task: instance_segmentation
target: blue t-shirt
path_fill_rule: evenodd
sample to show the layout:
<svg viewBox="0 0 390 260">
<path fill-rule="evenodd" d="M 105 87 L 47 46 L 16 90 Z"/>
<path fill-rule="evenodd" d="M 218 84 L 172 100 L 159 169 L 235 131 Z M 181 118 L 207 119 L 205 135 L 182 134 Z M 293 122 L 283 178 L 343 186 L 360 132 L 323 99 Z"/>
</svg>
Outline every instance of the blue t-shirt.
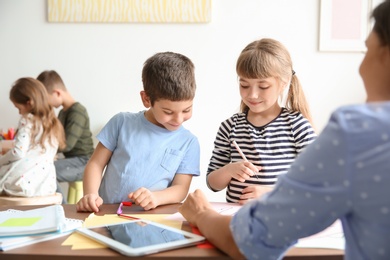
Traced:
<svg viewBox="0 0 390 260">
<path fill-rule="evenodd" d="M 320 136 L 301 153 L 294 162 L 287 174 L 280 176 L 274 190 L 263 197 L 244 206 L 233 218 L 230 225 L 235 240 L 242 253 L 249 259 L 276 259 L 300 238 L 315 234 L 333 223 L 336 219 L 340 219 L 342 223 L 346 242 L 345 259 L 349 260 L 372 259 L 390 259 L 390 131 L 390 102 L 385 102 L 343 107 L 335 112 Z"/>
<path fill-rule="evenodd" d="M 118 113 L 108 122 L 97 136 L 97 139 L 108 149 L 112 151 L 112 155 L 107 165 L 99 190 L 99 194 L 106 203 L 118 203 L 128 199 L 128 194 L 135 191 L 140 188 L 144 187 L 152 191 L 162 190 L 170 186 L 176 174 L 188 174 L 200 176 L 200 148 L 198 140 L 193 134 L 182 126 L 178 130 L 170 131 L 164 128 L 158 126 L 148 121 L 144 115 L 145 110 L 137 113 Z"/>
</svg>

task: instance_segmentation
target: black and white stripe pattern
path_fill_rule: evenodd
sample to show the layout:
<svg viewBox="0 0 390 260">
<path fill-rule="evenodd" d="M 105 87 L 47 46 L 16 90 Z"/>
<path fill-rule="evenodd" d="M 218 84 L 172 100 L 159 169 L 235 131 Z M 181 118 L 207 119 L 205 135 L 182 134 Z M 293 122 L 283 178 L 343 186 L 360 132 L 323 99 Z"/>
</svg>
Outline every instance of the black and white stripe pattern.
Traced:
<svg viewBox="0 0 390 260">
<path fill-rule="evenodd" d="M 293 112 L 283 108 L 279 116 L 267 125 L 260 127 L 256 127 L 247 121 L 246 113 L 238 113 L 221 123 L 214 144 L 214 148 L 208 169 L 207 174 L 224 166 L 229 163 L 243 160 L 231 141 L 235 140 L 249 161 L 256 166 L 261 166 L 262 170 L 255 176 L 243 183 L 232 178 L 227 188 L 226 200 L 229 202 L 238 202 L 242 189 L 253 184 L 266 185 L 274 185 L 279 175 L 286 173 L 290 165 L 303 148 L 314 140 L 316 135 L 309 121 L 298 112 Z"/>
</svg>

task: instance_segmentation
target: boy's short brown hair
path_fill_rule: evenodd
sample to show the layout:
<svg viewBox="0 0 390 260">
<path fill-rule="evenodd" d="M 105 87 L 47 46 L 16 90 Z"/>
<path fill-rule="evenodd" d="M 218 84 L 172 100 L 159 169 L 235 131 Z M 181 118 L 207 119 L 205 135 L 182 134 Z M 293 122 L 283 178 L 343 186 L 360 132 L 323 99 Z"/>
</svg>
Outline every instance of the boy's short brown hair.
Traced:
<svg viewBox="0 0 390 260">
<path fill-rule="evenodd" d="M 38 80 L 43 83 L 43 84 L 46 88 L 48 93 L 51 94 L 52 94 L 55 89 L 60 89 L 66 91 L 68 91 L 67 90 L 63 81 L 59 74 L 56 71 L 52 70 L 48 70 L 44 71 L 38 75 L 37 80 Z"/>
<path fill-rule="evenodd" d="M 162 52 L 154 55 L 146 60 L 142 72 L 142 79 L 144 91 L 150 99 L 151 105 L 153 106 L 155 101 L 163 99 L 174 101 L 179 101 L 192 100 L 195 95 L 196 86 L 194 69 L 194 65 L 189 58 L 181 54 L 170 52 Z"/>
</svg>

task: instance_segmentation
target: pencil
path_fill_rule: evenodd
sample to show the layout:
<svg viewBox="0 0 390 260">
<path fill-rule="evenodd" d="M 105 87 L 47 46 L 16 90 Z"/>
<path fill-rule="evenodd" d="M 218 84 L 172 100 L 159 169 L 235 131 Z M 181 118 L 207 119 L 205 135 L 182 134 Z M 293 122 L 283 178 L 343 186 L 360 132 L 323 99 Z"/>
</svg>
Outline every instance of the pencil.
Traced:
<svg viewBox="0 0 390 260">
<path fill-rule="evenodd" d="M 239 146 L 238 145 L 236 141 L 234 140 L 233 139 L 233 144 L 238 152 L 241 156 L 244 161 L 248 161 L 246 157 Z M 255 177 L 258 179 L 258 177 L 256 173 L 254 172 Z"/>
<path fill-rule="evenodd" d="M 238 152 L 241 156 L 243 160 L 248 161 L 246 157 L 240 148 L 235 140 L 233 140 L 233 144 Z"/>
<path fill-rule="evenodd" d="M 122 214 L 118 214 L 117 213 L 118 217 L 123 218 L 134 220 L 140 220 L 140 218 L 135 217 Z"/>
</svg>

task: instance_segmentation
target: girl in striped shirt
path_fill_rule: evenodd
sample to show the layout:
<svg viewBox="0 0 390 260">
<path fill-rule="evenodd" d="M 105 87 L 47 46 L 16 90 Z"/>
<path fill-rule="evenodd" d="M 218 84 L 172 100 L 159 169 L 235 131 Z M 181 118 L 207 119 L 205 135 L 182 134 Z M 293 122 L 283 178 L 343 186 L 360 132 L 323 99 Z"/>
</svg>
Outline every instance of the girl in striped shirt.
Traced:
<svg viewBox="0 0 390 260">
<path fill-rule="evenodd" d="M 214 144 L 214 149 L 209 164 L 207 174 L 207 186 L 214 191 L 219 191 L 226 188 L 226 202 L 236 202 L 243 204 L 249 200 L 258 197 L 271 190 L 278 176 L 287 172 L 290 165 L 303 148 L 313 141 L 316 135 L 311 123 L 311 118 L 308 106 L 300 83 L 293 69 L 290 55 L 287 49 L 278 41 L 266 38 L 251 43 L 244 48 L 239 57 L 236 66 L 238 76 L 241 100 L 240 112 L 221 123 Z M 234 140 L 242 150 L 244 158 L 233 144 Z"/>
</svg>

